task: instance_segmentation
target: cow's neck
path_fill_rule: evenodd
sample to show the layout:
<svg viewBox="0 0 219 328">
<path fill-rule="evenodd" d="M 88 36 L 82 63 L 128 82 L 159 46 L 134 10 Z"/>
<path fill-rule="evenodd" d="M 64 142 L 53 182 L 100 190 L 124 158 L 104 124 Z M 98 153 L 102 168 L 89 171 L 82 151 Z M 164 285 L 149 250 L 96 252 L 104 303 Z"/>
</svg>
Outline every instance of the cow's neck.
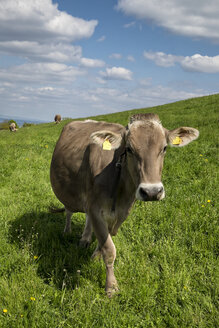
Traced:
<svg viewBox="0 0 219 328">
<path fill-rule="evenodd" d="M 113 184 L 112 188 L 111 197 L 113 199 L 112 208 L 111 210 L 114 212 L 115 212 L 115 209 L 117 200 L 119 193 L 119 186 L 121 177 L 121 173 L 124 160 L 125 162 L 126 156 L 126 151 L 125 151 L 121 153 L 118 159 L 115 163 L 115 175 Z"/>
<path fill-rule="evenodd" d="M 135 194 L 136 188 L 134 184 L 127 168 L 126 161 L 123 162 L 121 166 L 121 170 L 119 175 L 119 179 L 115 193 L 116 197 L 115 198 L 114 203 L 115 208 L 120 207 L 124 208 L 128 211 L 132 205 L 135 199 Z"/>
</svg>

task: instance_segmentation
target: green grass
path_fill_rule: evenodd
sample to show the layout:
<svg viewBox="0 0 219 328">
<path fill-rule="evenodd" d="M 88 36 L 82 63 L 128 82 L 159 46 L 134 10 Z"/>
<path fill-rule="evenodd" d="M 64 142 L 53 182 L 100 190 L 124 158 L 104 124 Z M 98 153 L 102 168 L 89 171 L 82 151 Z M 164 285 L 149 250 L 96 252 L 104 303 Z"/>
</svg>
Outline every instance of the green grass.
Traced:
<svg viewBox="0 0 219 328">
<path fill-rule="evenodd" d="M 217 327 L 218 321 L 218 200 L 219 188 L 218 184 L 219 94 L 207 97 L 197 98 L 157 107 L 99 116 L 94 119 L 121 123 L 126 125 L 131 114 L 139 112 L 153 112 L 158 114 L 164 126 L 169 129 L 184 125 L 198 128 L 201 134 L 198 140 L 181 149 L 168 148 L 163 173 L 163 181 L 166 191 L 166 199 L 156 203 L 136 202 L 129 217 L 123 224 L 114 240 L 117 250 L 115 272 L 120 288 L 120 294 L 109 300 L 104 294 L 105 274 L 104 263 L 89 259 L 96 246 L 95 240 L 89 249 L 83 250 L 77 247 L 84 223 L 84 215 L 79 213 L 74 215 L 72 222 L 72 236 L 65 238 L 62 234 L 65 222 L 64 214 L 52 214 L 47 210 L 50 204 L 61 206 L 52 191 L 49 179 L 49 170 L 51 158 L 54 147 L 62 128 L 67 122 L 43 124 L 19 129 L 16 133 L 0 130 L 0 328 L 37 327 L 49 327 L 53 328 L 70 327 L 133 327 L 162 328 L 167 327 L 192 328 Z"/>
</svg>

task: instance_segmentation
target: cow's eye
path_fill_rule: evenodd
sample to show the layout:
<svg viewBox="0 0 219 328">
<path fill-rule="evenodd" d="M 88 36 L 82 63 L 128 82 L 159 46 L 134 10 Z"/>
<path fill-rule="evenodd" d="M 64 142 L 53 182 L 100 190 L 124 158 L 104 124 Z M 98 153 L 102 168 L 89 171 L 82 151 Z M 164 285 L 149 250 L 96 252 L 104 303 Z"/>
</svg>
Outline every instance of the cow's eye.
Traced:
<svg viewBox="0 0 219 328">
<path fill-rule="evenodd" d="M 127 153 L 132 154 L 132 149 L 130 147 L 126 147 L 126 149 Z"/>
<path fill-rule="evenodd" d="M 166 145 L 163 149 L 163 153 L 165 153 L 167 148 L 167 147 Z"/>
</svg>

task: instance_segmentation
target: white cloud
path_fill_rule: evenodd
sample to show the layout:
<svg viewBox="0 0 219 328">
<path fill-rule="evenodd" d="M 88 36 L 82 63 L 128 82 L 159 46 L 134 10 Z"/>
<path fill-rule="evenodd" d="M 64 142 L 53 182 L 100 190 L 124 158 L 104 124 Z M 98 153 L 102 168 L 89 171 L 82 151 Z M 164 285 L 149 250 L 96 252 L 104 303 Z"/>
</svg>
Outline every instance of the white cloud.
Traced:
<svg viewBox="0 0 219 328">
<path fill-rule="evenodd" d="M 127 60 L 131 62 L 135 62 L 135 59 L 132 55 L 128 55 L 127 58 Z"/>
<path fill-rule="evenodd" d="M 219 73 L 219 55 L 217 56 L 212 57 L 206 56 L 202 56 L 199 54 L 198 54 L 191 56 L 192 57 L 187 56 L 182 60 L 181 65 L 184 70 L 196 72 L 211 73 Z"/>
<path fill-rule="evenodd" d="M 114 59 L 121 59 L 122 57 L 122 55 L 118 53 L 114 53 L 110 55 L 109 58 Z"/>
<path fill-rule="evenodd" d="M 63 65 L 58 66 L 59 63 L 74 63 L 87 68 L 98 67 L 102 67 L 106 64 L 102 60 L 86 58 L 82 58 L 82 48 L 76 45 L 72 45 L 72 41 L 90 37 L 93 33 L 98 22 L 96 20 L 88 21 L 72 16 L 59 10 L 57 5 L 52 3 L 52 0 L 0 0 L 0 54 L 14 56 L 22 58 L 25 62 L 28 61 L 28 64 L 9 69 L 7 78 L 7 73 L 2 71 L 0 73 L 5 75 L 8 81 L 17 69 L 18 78 L 24 75 L 23 79 L 30 79 L 25 74 L 26 69 L 31 66 L 31 75 L 35 76 L 36 81 L 38 76 L 40 84 L 40 73 L 43 80 L 49 73 L 51 76 L 51 67 L 45 63 L 57 63 L 57 67 L 61 67 L 59 73 L 61 78 L 71 73 L 74 77 L 82 75 L 80 73 L 84 74 L 83 70 L 70 65 L 69 66 Z M 31 63 L 36 63 L 39 65 L 31 65 Z M 25 70 L 21 75 L 21 69 Z M 38 71 L 43 67 L 41 73 Z"/>
<path fill-rule="evenodd" d="M 173 66 L 177 63 L 179 63 L 182 68 L 187 71 L 193 72 L 212 73 L 219 73 L 219 55 L 217 56 L 211 57 L 207 56 L 203 56 L 199 54 L 196 54 L 192 56 L 179 56 L 168 54 L 166 54 L 162 52 L 148 52 L 144 51 L 144 57 L 147 59 L 154 61 L 157 66 L 168 67 Z"/>
<path fill-rule="evenodd" d="M 145 51 L 144 53 L 144 57 L 147 59 L 154 61 L 156 64 L 156 65 L 164 67 L 170 67 L 175 65 L 175 63 L 180 61 L 184 58 L 182 57 L 169 54 L 166 54 L 162 52 L 149 52 Z"/>
<path fill-rule="evenodd" d="M 10 83 L 25 84 L 33 83 L 42 84 L 42 83 L 63 84 L 68 83 L 74 81 L 77 77 L 85 75 L 84 71 L 76 67 L 58 63 L 28 63 L 21 65 L 11 67 L 7 69 L 0 68 L 0 81 L 5 81 Z"/>
<path fill-rule="evenodd" d="M 101 42 L 105 41 L 106 37 L 107 36 L 102 35 L 104 36 L 101 36 L 98 40 L 97 38 L 97 42 Z"/>
<path fill-rule="evenodd" d="M 129 70 L 125 68 L 121 67 L 113 67 L 111 68 L 106 68 L 106 71 L 104 72 L 100 72 L 101 76 L 105 79 L 110 80 L 132 80 L 132 72 Z"/>
<path fill-rule="evenodd" d="M 188 0 L 155 0 L 153 1 L 149 0 L 118 0 L 117 9 L 122 11 L 126 14 L 142 19 L 152 21 L 157 25 L 165 28 L 176 34 L 184 35 L 192 37 L 201 37 L 219 40 L 219 9 L 218 0 L 211 0 L 207 1 L 195 0 L 192 1 Z"/>
<path fill-rule="evenodd" d="M 69 42 L 84 38 L 89 38 L 94 32 L 95 28 L 98 23 L 96 20 L 87 21 L 70 15 L 65 12 L 60 11 L 57 4 L 53 4 L 51 0 L 33 0 L 29 1 L 25 0 L 1 0 L 0 5 L 0 28 L 1 32 L 0 37 L 2 41 L 6 40 L 31 41 L 39 40 L 43 41 L 50 40 L 68 41 Z"/>
<path fill-rule="evenodd" d="M 101 60 L 82 57 L 82 50 L 80 46 L 75 46 L 68 44 L 64 43 L 52 44 L 40 44 L 34 40 L 34 42 L 28 41 L 11 41 L 1 42 L 0 40 L 0 53 L 7 54 L 12 54 L 16 53 L 16 55 L 23 58 L 27 58 L 33 62 L 55 62 L 59 63 L 72 62 L 79 63 L 81 66 L 89 68 L 97 67 L 101 67 L 105 66 L 105 62 Z"/>
<path fill-rule="evenodd" d="M 105 62 L 101 60 L 95 59 L 85 58 L 81 58 L 80 61 L 81 65 L 85 67 L 92 68 L 97 67 L 101 67 L 105 66 Z"/>
<path fill-rule="evenodd" d="M 32 61 L 46 61 L 67 62 L 79 60 L 82 55 L 82 50 L 80 46 L 74 46 L 69 44 L 63 43 L 56 43 L 58 44 L 52 43 L 42 44 L 36 41 L 6 41 L 4 42 L 0 41 L 0 52 L 6 54 L 12 55 L 15 54 L 20 57 L 27 58 Z"/>
<path fill-rule="evenodd" d="M 54 88 L 49 86 L 44 87 L 40 88 L 39 87 L 39 91 L 44 92 L 50 92 L 54 91 Z"/>
<path fill-rule="evenodd" d="M 144 98 L 147 102 L 151 101 L 152 103 L 161 104 L 172 102 L 185 99 L 203 96 L 204 92 L 203 90 L 194 90 L 192 91 L 180 90 L 160 85 L 154 85 L 156 86 L 152 86 L 140 88 L 139 87 L 136 91 L 136 98 L 137 96 L 141 102 Z"/>
<path fill-rule="evenodd" d="M 128 28 L 132 27 L 136 25 L 136 22 L 134 21 L 131 22 L 123 25 L 124 28 Z"/>
<path fill-rule="evenodd" d="M 82 99 L 95 99 L 95 101 L 91 102 L 91 109 L 93 105 L 96 111 L 99 107 L 101 114 L 102 108 L 106 112 L 117 112 L 121 110 L 125 110 L 135 108 L 140 108 L 144 107 L 160 105 L 162 104 L 180 100 L 202 96 L 206 94 L 203 90 L 192 90 L 188 91 L 184 90 L 180 90 L 173 88 L 160 85 L 153 85 L 141 83 L 133 88 L 133 87 L 126 88 L 126 89 L 102 87 L 94 88 L 83 90 L 77 90 L 76 92 L 78 97 Z"/>
<path fill-rule="evenodd" d="M 32 62 L 51 62 L 64 63 L 77 62 L 86 67 L 100 67 L 104 66 L 104 62 L 96 59 L 82 58 L 82 49 L 80 46 L 72 45 L 71 42 L 82 38 L 87 38 L 92 35 L 98 22 L 96 20 L 88 21 L 72 16 L 64 12 L 59 11 L 57 5 L 53 4 L 51 0 L 33 0 L 29 1 L 23 0 L 0 0 L 0 53 L 24 58 Z"/>
</svg>

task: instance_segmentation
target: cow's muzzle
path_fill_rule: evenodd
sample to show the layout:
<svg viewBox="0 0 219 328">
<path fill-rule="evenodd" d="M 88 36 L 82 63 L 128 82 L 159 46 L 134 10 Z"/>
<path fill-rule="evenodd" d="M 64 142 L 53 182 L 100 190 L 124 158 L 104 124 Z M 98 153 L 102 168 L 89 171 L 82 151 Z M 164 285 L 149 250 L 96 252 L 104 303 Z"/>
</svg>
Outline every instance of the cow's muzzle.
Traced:
<svg viewBox="0 0 219 328">
<path fill-rule="evenodd" d="M 165 193 L 164 188 L 162 182 L 154 184 L 146 183 L 141 183 L 138 188 L 136 192 L 136 199 L 144 201 L 156 201 L 161 200 L 165 197 Z"/>
</svg>

